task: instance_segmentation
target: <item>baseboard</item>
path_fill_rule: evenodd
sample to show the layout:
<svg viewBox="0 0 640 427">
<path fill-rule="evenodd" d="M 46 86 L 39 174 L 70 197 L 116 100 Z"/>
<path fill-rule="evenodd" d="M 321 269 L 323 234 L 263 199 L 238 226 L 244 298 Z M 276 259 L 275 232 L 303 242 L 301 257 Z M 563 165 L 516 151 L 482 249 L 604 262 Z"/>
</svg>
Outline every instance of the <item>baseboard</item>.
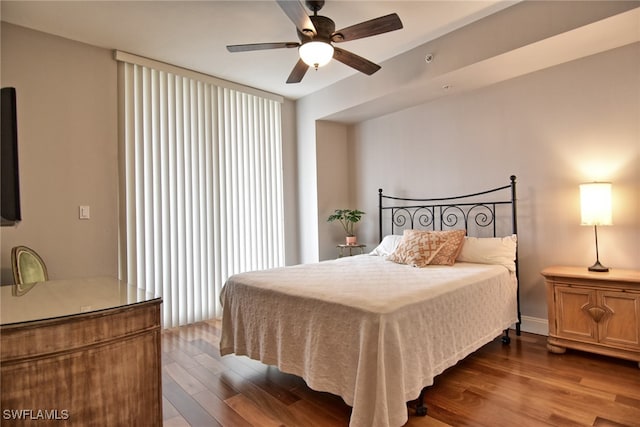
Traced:
<svg viewBox="0 0 640 427">
<path fill-rule="evenodd" d="M 548 326 L 548 320 L 545 318 L 538 318 L 527 316 L 521 316 L 521 330 L 525 332 L 541 335 L 547 336 L 549 331 Z"/>
</svg>

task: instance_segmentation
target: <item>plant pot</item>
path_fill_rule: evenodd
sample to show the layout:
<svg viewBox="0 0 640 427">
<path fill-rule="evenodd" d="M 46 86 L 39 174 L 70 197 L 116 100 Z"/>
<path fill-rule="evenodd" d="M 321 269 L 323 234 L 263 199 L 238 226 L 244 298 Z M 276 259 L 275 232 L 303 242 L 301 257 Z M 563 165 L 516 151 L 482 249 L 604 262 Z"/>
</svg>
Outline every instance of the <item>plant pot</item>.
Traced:
<svg viewBox="0 0 640 427">
<path fill-rule="evenodd" d="M 346 236 L 346 244 L 349 245 L 356 245 L 357 243 L 357 237 L 355 236 Z"/>
</svg>

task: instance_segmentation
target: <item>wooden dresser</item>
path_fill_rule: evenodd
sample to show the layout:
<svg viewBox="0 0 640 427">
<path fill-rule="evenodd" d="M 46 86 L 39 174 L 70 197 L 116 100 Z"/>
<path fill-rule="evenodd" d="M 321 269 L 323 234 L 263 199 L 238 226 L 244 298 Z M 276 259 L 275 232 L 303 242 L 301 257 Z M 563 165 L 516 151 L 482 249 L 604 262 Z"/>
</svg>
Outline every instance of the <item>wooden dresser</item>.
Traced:
<svg viewBox="0 0 640 427">
<path fill-rule="evenodd" d="M 86 279 L 42 282 L 37 284 L 22 296 L 12 296 L 11 286 L 1 287 L 0 373 L 1 377 L 1 425 L 113 425 L 153 426 L 162 424 L 161 353 L 160 305 L 161 299 L 111 278 L 90 278 Z"/>
<path fill-rule="evenodd" d="M 585 267 L 552 266 L 543 270 L 541 274 L 545 277 L 549 322 L 549 334 L 547 348 L 553 353 L 563 353 L 570 348 L 637 361 L 640 367 L 640 271 L 612 269 L 608 272 L 591 272 Z"/>
</svg>

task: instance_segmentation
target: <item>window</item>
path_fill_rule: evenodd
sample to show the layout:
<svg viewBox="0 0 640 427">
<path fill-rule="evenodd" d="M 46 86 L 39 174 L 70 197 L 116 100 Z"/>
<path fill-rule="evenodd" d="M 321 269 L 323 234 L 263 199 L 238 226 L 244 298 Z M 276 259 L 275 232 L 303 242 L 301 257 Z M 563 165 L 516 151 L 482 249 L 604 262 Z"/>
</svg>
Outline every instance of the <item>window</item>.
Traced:
<svg viewBox="0 0 640 427">
<path fill-rule="evenodd" d="M 220 316 L 219 293 L 224 282 L 230 275 L 240 272 L 284 265 L 284 246 L 281 141 L 281 99 L 249 89 L 244 91 L 238 86 L 203 75 L 116 51 L 119 62 L 121 195 L 120 278 L 163 297 L 163 327 L 172 327 Z"/>
</svg>

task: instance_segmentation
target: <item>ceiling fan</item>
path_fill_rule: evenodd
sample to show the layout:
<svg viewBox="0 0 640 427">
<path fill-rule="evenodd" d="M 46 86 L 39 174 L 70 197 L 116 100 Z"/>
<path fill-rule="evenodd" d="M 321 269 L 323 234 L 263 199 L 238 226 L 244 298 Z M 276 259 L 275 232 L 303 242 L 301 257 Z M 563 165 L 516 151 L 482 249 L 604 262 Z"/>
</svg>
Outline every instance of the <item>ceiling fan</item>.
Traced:
<svg viewBox="0 0 640 427">
<path fill-rule="evenodd" d="M 310 66 L 317 68 L 326 64 L 333 58 L 367 75 L 371 75 L 380 69 L 379 65 L 346 50 L 333 46 L 333 43 L 345 42 L 372 36 L 404 28 L 396 12 L 391 14 L 350 26 L 336 31 L 334 21 L 329 18 L 316 14 L 324 6 L 325 0 L 308 0 L 304 2 L 314 15 L 308 15 L 300 0 L 275 0 L 289 18 L 296 26 L 300 42 L 280 42 L 230 45 L 226 46 L 229 52 L 238 52 L 284 48 L 299 48 L 300 58 L 285 83 L 299 83 L 302 79 Z"/>
</svg>

